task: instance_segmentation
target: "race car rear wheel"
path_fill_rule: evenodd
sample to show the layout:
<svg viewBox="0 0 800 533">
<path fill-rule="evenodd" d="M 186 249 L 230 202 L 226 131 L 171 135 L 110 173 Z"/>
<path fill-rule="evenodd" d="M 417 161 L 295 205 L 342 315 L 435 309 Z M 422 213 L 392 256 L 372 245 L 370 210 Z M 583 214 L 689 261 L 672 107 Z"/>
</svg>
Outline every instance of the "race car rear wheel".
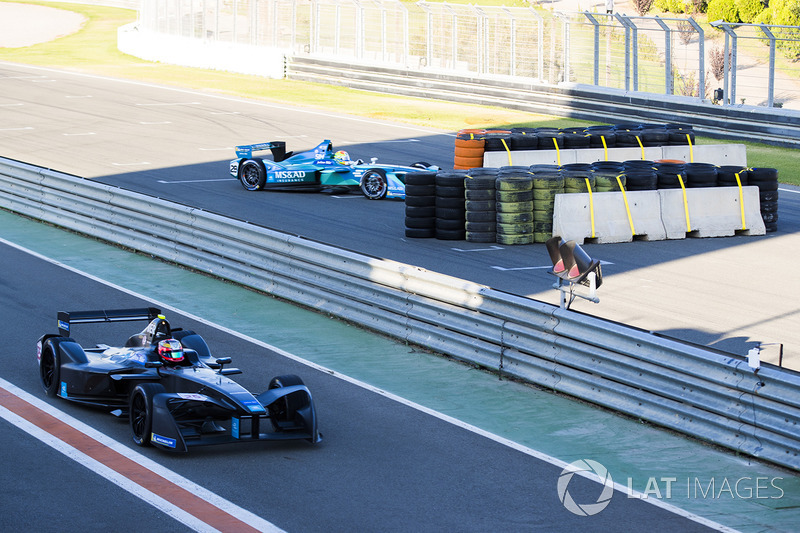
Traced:
<svg viewBox="0 0 800 533">
<path fill-rule="evenodd" d="M 150 446 L 152 424 L 153 420 L 153 397 L 157 394 L 165 392 L 164 387 L 158 383 L 143 383 L 136 386 L 131 393 L 129 401 L 129 419 L 134 443 L 140 446 Z"/>
<path fill-rule="evenodd" d="M 40 362 L 40 377 L 41 383 L 45 392 L 48 397 L 55 397 L 58 391 L 60 376 L 60 359 L 57 340 L 53 339 L 49 339 L 43 344 Z"/>
<path fill-rule="evenodd" d="M 286 423 L 294 424 L 296 411 L 304 407 L 306 402 L 302 399 L 300 394 L 290 394 L 280 398 L 268 406 L 269 414 L 275 430 L 280 431 Z M 301 378 L 295 375 L 284 375 L 275 377 L 269 383 L 268 389 L 272 389 L 305 384 Z"/>
<path fill-rule="evenodd" d="M 251 191 L 261 190 L 263 188 L 266 181 L 266 171 L 262 162 L 250 159 L 245 161 L 240 165 L 239 172 L 239 180 L 244 188 Z"/>
<path fill-rule="evenodd" d="M 386 196 L 388 188 L 388 184 L 385 171 L 382 169 L 370 169 L 364 173 L 361 179 L 360 186 L 362 192 L 369 200 L 376 200 L 384 198 Z"/>
</svg>

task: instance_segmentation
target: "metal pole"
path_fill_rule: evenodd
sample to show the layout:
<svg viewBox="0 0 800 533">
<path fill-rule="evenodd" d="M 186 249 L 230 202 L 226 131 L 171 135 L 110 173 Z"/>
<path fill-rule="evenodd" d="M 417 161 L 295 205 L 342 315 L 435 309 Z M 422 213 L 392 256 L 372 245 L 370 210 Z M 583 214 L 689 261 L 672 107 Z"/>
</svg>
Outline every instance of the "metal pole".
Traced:
<svg viewBox="0 0 800 533">
<path fill-rule="evenodd" d="M 593 27 L 594 40 L 593 43 L 593 83 L 595 86 L 599 86 L 599 55 L 600 33 L 600 23 L 595 19 L 593 15 L 587 12 L 583 12 L 584 16 L 592 23 Z"/>
<path fill-rule="evenodd" d="M 674 94 L 674 78 L 672 70 L 672 58 L 671 35 L 671 30 L 665 22 L 656 16 L 654 19 L 660 27 L 664 30 L 665 36 L 665 94 L 670 95 Z"/>
<path fill-rule="evenodd" d="M 764 24 L 759 25 L 761 30 L 770 40 L 769 69 L 767 103 L 767 107 L 773 107 L 774 103 L 774 94 L 775 62 L 776 40 L 775 36 Z"/>
<path fill-rule="evenodd" d="M 698 62 L 699 66 L 698 79 L 699 77 L 698 86 L 698 96 L 701 101 L 705 96 L 705 69 L 704 32 L 702 28 L 692 17 L 687 19 L 698 34 L 698 45 L 699 49 Z"/>
</svg>

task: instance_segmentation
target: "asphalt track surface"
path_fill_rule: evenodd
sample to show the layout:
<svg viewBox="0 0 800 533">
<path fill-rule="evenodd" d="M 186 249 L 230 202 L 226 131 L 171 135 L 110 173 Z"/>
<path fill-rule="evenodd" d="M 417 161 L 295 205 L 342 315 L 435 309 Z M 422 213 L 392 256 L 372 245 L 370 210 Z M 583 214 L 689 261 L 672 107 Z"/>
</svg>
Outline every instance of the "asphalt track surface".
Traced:
<svg viewBox="0 0 800 533">
<path fill-rule="evenodd" d="M 209 210 L 373 256 L 387 258 L 557 304 L 558 292 L 552 289 L 553 278 L 545 272 L 550 262 L 543 246 L 489 246 L 457 241 L 405 238 L 404 233 L 404 207 L 401 201 L 370 202 L 359 195 L 330 196 L 322 194 L 267 192 L 248 193 L 227 172 L 234 145 L 285 139 L 289 149 L 307 150 L 326 138 L 356 158 L 406 164 L 422 160 L 445 168 L 452 165 L 453 133 L 201 92 L 190 91 L 0 63 L 0 107 L 4 119 L 0 127 L 2 155 Z M 779 231 L 762 236 L 585 245 L 586 251 L 605 262 L 600 305 L 578 300 L 572 309 L 744 356 L 753 345 L 766 344 L 763 361 L 778 364 L 779 343 L 784 344 L 783 365 L 800 369 L 800 330 L 795 326 L 800 315 L 800 283 L 792 274 L 800 252 L 800 189 L 782 185 L 779 204 Z"/>
<path fill-rule="evenodd" d="M 231 334 L 171 313 L 172 323 L 201 332 L 211 346 L 224 346 L 227 353 L 237 353 L 236 365 L 245 371 L 236 380 L 252 390 L 261 391 L 273 374 L 300 374 L 314 394 L 325 440 L 319 445 L 295 442 L 224 446 L 192 449 L 189 456 L 174 456 L 152 449 L 139 449 L 147 458 L 281 528 L 291 531 L 381 531 L 594 530 L 702 530 L 705 526 L 639 499 L 616 496 L 602 512 L 587 519 L 568 512 L 553 489 L 563 468 L 532 456 L 524 447 L 508 445 L 433 416 L 327 372 L 315 369 Z M 3 525 L 6 530 L 48 531 L 54 529 L 136 531 L 182 531 L 187 525 L 164 517 L 114 484 L 106 482 L 2 420 L 4 460 L 16 468 L 4 468 L 0 478 L 7 489 L 3 499 Z M 101 308 L 112 302 L 124 308 L 151 304 L 131 295 L 5 245 L 0 245 L 5 270 L 0 295 L 5 331 L 21 332 L 4 343 L 4 358 L 15 356 L 28 364 L 4 364 L 3 379 L 41 399 L 33 354 L 38 333 L 53 330 L 53 308 Z M 128 424 L 109 415 L 56 399 L 45 402 L 67 415 L 75 417 L 124 447 L 130 442 Z M 98 326 L 85 325 L 73 333 L 83 344 L 120 343 L 132 332 L 130 323 Z M 575 476 L 568 489 L 575 501 L 597 501 L 602 485 Z"/>
<path fill-rule="evenodd" d="M 271 463 L 251 474 L 249 467 L 263 464 L 263 451 L 254 453 L 235 448 L 201 450 L 201 454 L 214 455 L 202 463 L 205 471 L 213 462 L 212 472 L 196 472 L 196 463 L 163 458 L 153 451 L 150 455 L 172 468 L 176 464 L 196 482 L 234 501 L 245 509 L 256 509 L 265 518 L 291 530 L 319 530 L 368 529 L 408 529 L 470 529 L 483 530 L 489 528 L 559 530 L 615 529 L 619 530 L 676 527 L 692 529 L 699 526 L 658 509 L 654 518 L 651 505 L 631 499 L 630 504 L 645 506 L 639 515 L 626 509 L 616 516 L 612 509 L 629 501 L 618 497 L 587 529 L 587 521 L 573 522 L 577 517 L 565 511 L 552 488 L 562 468 L 551 465 L 524 468 L 525 461 L 539 463 L 523 452 L 512 447 L 499 454 L 493 447 L 510 448 L 494 441 L 480 444 L 475 455 L 462 454 L 462 448 L 471 448 L 471 439 L 486 440 L 458 427 L 440 430 L 438 421 L 419 422 L 415 416 L 428 417 L 409 408 L 400 410 L 399 419 L 385 414 L 398 408 L 395 402 L 380 397 L 374 402 L 375 393 L 340 381 L 326 373 L 315 373 L 303 367 L 297 369 L 312 389 L 320 406 L 326 404 L 325 411 L 320 413 L 327 427 L 335 427 L 334 440 L 338 441 L 340 430 L 355 430 L 346 441 L 348 446 L 327 457 L 328 463 L 317 473 L 313 453 L 331 450 L 331 431 L 323 429 L 327 439 L 321 447 L 307 449 L 281 446 L 282 459 L 287 462 L 301 461 L 307 477 L 305 483 L 289 472 L 292 468 Z M 198 124 L 175 110 L 181 108 L 196 109 L 196 101 L 142 102 L 140 93 L 163 89 L 138 86 L 132 95 L 140 99 L 122 107 L 137 114 L 145 107 L 167 108 L 167 115 L 176 114 L 173 120 L 138 120 L 138 126 L 170 126 L 180 121 L 179 131 L 132 135 L 137 126 L 135 121 L 120 121 L 117 107 L 114 111 L 105 108 L 113 99 L 117 82 L 92 79 L 103 87 L 109 101 L 97 106 L 95 101 L 84 110 L 56 98 L 31 94 L 37 86 L 58 83 L 52 76 L 23 74 L 22 70 L 12 77 L 30 85 L 16 97 L 5 92 L 0 106 L 28 107 L 21 112 L 29 119 L 28 126 L 19 126 L 20 115 L 2 113 L 7 120 L 0 132 L 2 147 L 18 155 L 12 157 L 116 184 L 121 177 L 126 187 L 168 198 L 175 194 L 186 203 L 203 191 L 212 191 L 205 201 L 229 205 L 240 218 L 256 221 L 254 217 L 264 217 L 261 223 L 280 229 L 283 224 L 299 228 L 291 232 L 309 236 L 320 228 L 333 228 L 330 239 L 317 233 L 319 240 L 351 239 L 341 246 L 363 251 L 359 246 L 375 242 L 387 249 L 400 247 L 405 240 L 385 238 L 398 231 L 398 213 L 402 213 L 402 202 L 369 202 L 357 196 L 336 197 L 302 194 L 259 194 L 256 202 L 232 180 L 209 181 L 209 168 L 216 175 L 227 170 L 227 160 L 234 144 L 276 139 L 278 133 L 241 140 L 236 130 L 227 134 L 234 139 L 229 147 L 210 144 L 193 148 L 199 162 L 191 165 L 153 162 L 182 156 L 173 153 L 172 142 L 185 134 L 201 135 L 210 128 L 208 115 L 203 115 Z M 50 267 L 20 259 L 19 270 L 4 272 L 2 296 L 5 322 L 12 331 L 30 331 L 33 336 L 9 347 L 8 353 L 29 355 L 36 336 L 52 327 L 52 310 L 58 306 L 104 307 L 107 301 L 121 302 L 130 296 L 104 293 L 108 289 L 50 272 Z M 383 154 L 386 146 L 396 145 L 389 152 L 405 161 L 419 160 L 422 150 L 414 148 L 424 140 L 413 136 L 392 139 L 387 133 L 385 143 L 362 140 L 381 138 L 380 128 L 399 128 L 390 124 L 377 126 L 371 122 L 352 118 L 360 127 L 335 129 L 347 133 L 344 146 L 358 157 L 364 157 L 357 149 L 371 149 L 367 154 Z M 121 442 L 128 441 L 127 426 L 105 415 L 57 402 L 58 408 L 76 416 Z M 22 367 L 3 377 L 39 397 L 35 374 Z M 452 136 L 435 133 L 426 139 L 444 138 L 440 156 L 435 149 L 423 153 L 436 163 L 435 157 L 448 157 Z M 425 243 L 431 246 L 422 250 L 421 257 L 428 260 L 451 249 L 451 243 Z M 295 479 L 286 499 L 282 491 L 263 491 L 273 480 Z M 252 347 L 245 347 L 221 333 L 214 333 L 208 340 L 252 352 Z M 575 499 L 596 497 L 597 485 L 575 486 Z M 470 278 L 465 264 L 474 260 L 453 261 L 451 256 L 441 266 L 454 270 L 466 269 L 463 277 Z M 237 360 L 237 366 L 262 373 L 262 360 Z M 306 501 L 312 506 L 314 518 L 311 523 L 296 515 Z M 25 444 L 27 437 L 12 430 L 3 434 L 12 444 Z M 524 456 L 511 468 L 497 468 L 495 459 L 506 461 L 508 456 Z M 244 385 L 256 390 L 272 375 L 289 371 L 283 368 Z M 71 100 L 91 100 L 99 94 L 86 91 L 70 92 Z M 50 468 L 38 466 L 38 471 L 59 471 L 63 459 L 54 454 Z M 4 246 L 1 254 L 5 264 L 16 264 L 17 256 Z M 26 490 L 26 501 L 8 500 L 28 509 L 36 508 L 37 498 L 30 499 Z M 315 132 L 314 122 L 328 115 L 311 112 L 307 129 Z M 304 493 L 305 499 L 292 499 L 304 490 L 332 500 L 323 502 Z M 342 399 L 350 386 L 356 388 L 354 405 Z M 146 151 L 137 145 L 146 144 L 158 158 L 136 158 Z M 313 145 L 318 141 L 300 133 L 297 140 Z M 217 109 L 212 112 L 239 118 L 238 112 Z M 659 522 L 661 512 L 680 523 Z M 86 504 L 91 509 L 95 503 L 114 499 L 91 498 Z M 131 172 L 118 170 L 132 166 L 153 168 Z M 43 114 L 29 107 L 35 104 L 50 108 Z M 409 449 L 421 450 L 417 464 Z M 78 117 L 56 119 L 61 114 L 78 113 Z M 30 517 L 22 514 L 19 524 L 30 524 Z M 227 122 L 210 119 L 224 131 Z M 205 152 L 222 152 L 227 154 L 221 159 Z M 476 257 L 473 253 L 456 252 L 459 257 Z M 352 470 L 361 460 L 370 466 Z M 271 357 L 266 353 L 255 352 L 251 357 Z M 226 477 L 216 482 L 210 480 L 221 473 Z M 107 116 L 115 117 L 114 125 L 107 124 Z M 307 111 L 293 111 L 289 115 L 303 115 Z M 106 337 L 86 341 L 108 342 Z M 24 105 L 19 106 L 9 101 L 15 98 Z M 282 137 L 290 140 L 291 135 L 284 130 Z M 43 521 L 54 514 L 41 513 Z M 169 186 L 181 186 L 177 194 Z M 416 438 L 421 432 L 424 440 L 418 443 Z M 106 506 L 96 505 L 95 510 L 102 511 Z M 298 120 L 286 119 L 293 127 Z M 263 117 L 255 120 L 263 128 Z M 344 117 L 333 117 L 338 121 L 352 119 Z M 348 411 L 359 415 L 354 418 L 343 411 Z M 375 419 L 361 417 L 375 413 Z M 80 520 L 81 512 L 75 512 L 75 519 Z M 360 440 L 361 447 L 349 443 Z M 236 485 L 232 498 L 230 485 Z M 89 122 L 93 127 L 80 129 Z M 314 483 L 319 477 L 326 483 Z M 281 112 L 270 107 L 276 116 Z"/>
</svg>

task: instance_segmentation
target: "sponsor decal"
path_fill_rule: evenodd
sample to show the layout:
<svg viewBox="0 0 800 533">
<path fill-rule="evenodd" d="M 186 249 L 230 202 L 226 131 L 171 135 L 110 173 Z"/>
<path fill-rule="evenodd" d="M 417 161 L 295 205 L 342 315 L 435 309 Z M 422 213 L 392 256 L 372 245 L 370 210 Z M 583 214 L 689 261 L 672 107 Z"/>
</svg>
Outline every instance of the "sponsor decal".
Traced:
<svg viewBox="0 0 800 533">
<path fill-rule="evenodd" d="M 41 341 L 38 341 L 37 344 L 37 361 L 40 365 L 41 363 L 42 344 Z"/>
<path fill-rule="evenodd" d="M 58 328 L 62 329 L 68 332 L 70 331 L 70 326 L 69 322 L 58 320 Z"/>
<path fill-rule="evenodd" d="M 231 433 L 234 438 L 239 439 L 240 435 L 240 420 L 237 418 L 232 418 L 231 421 Z"/>
<path fill-rule="evenodd" d="M 305 178 L 306 174 L 304 171 L 277 171 L 271 174 L 272 181 L 279 182 L 296 182 L 301 181 Z"/>
<path fill-rule="evenodd" d="M 129 356 L 129 361 L 134 363 L 143 365 L 146 363 L 147 359 L 147 355 L 143 352 L 135 352 Z"/>
<path fill-rule="evenodd" d="M 251 412 L 260 413 L 266 412 L 264 408 L 251 394 L 247 393 L 236 393 L 231 395 Z"/>
<path fill-rule="evenodd" d="M 265 412 L 263 407 L 257 400 L 253 399 L 254 400 L 248 400 L 241 402 L 252 412 Z"/>
<path fill-rule="evenodd" d="M 174 439 L 163 436 L 153 433 L 151 433 L 151 442 L 172 448 L 176 448 L 176 440 Z"/>
<path fill-rule="evenodd" d="M 62 381 L 60 387 L 60 393 L 59 395 L 64 398 L 68 398 L 67 389 L 67 383 Z"/>
<path fill-rule="evenodd" d="M 177 396 L 183 399 L 199 401 L 206 401 L 207 397 L 205 395 L 193 393 L 177 393 Z"/>
</svg>

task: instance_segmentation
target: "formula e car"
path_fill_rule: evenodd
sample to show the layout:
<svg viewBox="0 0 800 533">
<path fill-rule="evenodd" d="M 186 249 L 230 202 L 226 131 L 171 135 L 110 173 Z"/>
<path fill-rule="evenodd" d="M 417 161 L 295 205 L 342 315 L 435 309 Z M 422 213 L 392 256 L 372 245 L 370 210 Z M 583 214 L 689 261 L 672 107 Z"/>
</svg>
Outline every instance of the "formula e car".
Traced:
<svg viewBox="0 0 800 533">
<path fill-rule="evenodd" d="M 58 313 L 58 334 L 45 334 L 37 342 L 37 356 L 41 383 L 47 395 L 108 410 L 116 416 L 128 416 L 134 442 L 141 446 L 151 445 L 164 450 L 186 452 L 190 446 L 271 440 L 304 439 L 314 444 L 321 440 L 311 393 L 298 376 L 286 375 L 273 378 L 264 392 L 255 396 L 227 376 L 242 372 L 226 366 L 231 362 L 231 357 L 213 358 L 203 338 L 191 330 L 173 329 L 157 308 L 125 309 Z M 72 324 L 132 321 L 150 321 L 143 331 L 130 336 L 121 348 L 100 344 L 93 348 L 84 348 L 69 336 Z"/>
<path fill-rule="evenodd" d="M 421 170 L 438 170 L 438 168 L 422 161 L 407 166 L 376 164 L 377 158 L 372 158 L 368 164 L 360 160 L 352 161 L 346 151 L 334 151 L 330 140 L 325 140 L 311 150 L 299 153 L 286 152 L 286 144 L 283 140 L 235 147 L 237 158 L 230 161 L 230 174 L 239 180 L 245 189 L 253 191 L 264 189 L 279 190 L 344 192 L 360 190 L 368 199 L 396 198 L 401 199 L 405 198 L 404 178 L 407 173 Z M 272 160 L 253 156 L 253 152 L 271 150 Z"/>
</svg>

